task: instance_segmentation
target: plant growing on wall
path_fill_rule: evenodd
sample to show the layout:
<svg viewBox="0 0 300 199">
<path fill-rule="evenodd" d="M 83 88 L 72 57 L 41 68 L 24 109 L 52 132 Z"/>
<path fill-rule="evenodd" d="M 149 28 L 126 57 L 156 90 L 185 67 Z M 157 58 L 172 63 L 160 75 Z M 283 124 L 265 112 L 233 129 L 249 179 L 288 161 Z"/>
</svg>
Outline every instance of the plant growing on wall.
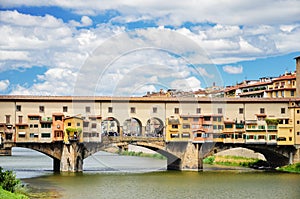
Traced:
<svg viewBox="0 0 300 199">
<path fill-rule="evenodd" d="M 74 132 L 81 133 L 82 131 L 82 129 L 81 128 L 77 128 L 70 127 L 66 128 L 66 133 L 76 133 Z"/>
<path fill-rule="evenodd" d="M 266 118 L 265 120 L 268 125 L 278 125 L 279 123 L 279 119 L 271 118 Z"/>
</svg>

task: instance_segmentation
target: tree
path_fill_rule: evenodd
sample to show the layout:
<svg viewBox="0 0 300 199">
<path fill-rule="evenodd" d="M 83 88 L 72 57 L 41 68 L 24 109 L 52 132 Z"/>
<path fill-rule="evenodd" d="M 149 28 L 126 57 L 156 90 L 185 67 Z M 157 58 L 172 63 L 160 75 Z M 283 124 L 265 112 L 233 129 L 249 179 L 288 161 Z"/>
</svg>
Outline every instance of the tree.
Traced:
<svg viewBox="0 0 300 199">
<path fill-rule="evenodd" d="M 16 179 L 16 177 L 14 173 L 12 172 L 14 171 L 3 171 L 3 169 L 4 168 L 0 167 L 0 186 L 5 190 L 12 192 L 14 192 L 17 185 L 20 184 L 20 180 Z"/>
</svg>

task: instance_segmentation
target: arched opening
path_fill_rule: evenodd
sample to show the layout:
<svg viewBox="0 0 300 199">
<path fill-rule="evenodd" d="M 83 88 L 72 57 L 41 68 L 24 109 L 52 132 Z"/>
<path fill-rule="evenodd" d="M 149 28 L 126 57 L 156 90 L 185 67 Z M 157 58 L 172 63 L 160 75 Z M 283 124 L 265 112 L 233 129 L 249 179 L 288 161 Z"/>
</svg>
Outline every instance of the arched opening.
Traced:
<svg viewBox="0 0 300 199">
<path fill-rule="evenodd" d="M 53 168 L 53 158 L 48 155 L 39 151 L 27 148 L 19 147 L 13 147 L 12 150 L 12 156 L 5 156 L 1 157 L 1 167 L 2 167 L 7 170 L 13 170 L 16 174 L 18 178 L 30 178 L 43 175 L 49 173 Z"/>
<path fill-rule="evenodd" d="M 139 120 L 136 118 L 130 118 L 126 120 L 125 120 L 123 124 L 123 136 L 141 136 L 142 134 L 142 126 L 140 120 Z"/>
<path fill-rule="evenodd" d="M 101 125 L 102 129 L 102 134 L 106 135 L 107 136 L 119 136 L 120 134 L 120 124 L 118 120 L 113 117 L 110 117 L 106 118 L 106 119 L 102 121 Z"/>
<path fill-rule="evenodd" d="M 289 154 L 292 150 L 291 148 L 285 147 L 281 147 L 269 145 L 258 145 L 252 144 L 254 145 L 247 144 L 249 145 L 239 144 L 215 144 L 215 146 L 211 147 L 210 148 L 211 152 L 206 154 L 209 155 L 216 154 L 216 153 L 223 156 L 239 156 L 252 158 L 256 158 L 264 161 L 269 167 L 274 168 L 278 167 L 279 166 L 283 166 L 289 164 Z"/>
<path fill-rule="evenodd" d="M 158 118 L 154 117 L 152 118 L 150 118 L 147 122 L 146 126 L 145 135 L 148 137 L 162 137 L 163 135 L 164 128 L 164 124 L 163 121 Z"/>
</svg>

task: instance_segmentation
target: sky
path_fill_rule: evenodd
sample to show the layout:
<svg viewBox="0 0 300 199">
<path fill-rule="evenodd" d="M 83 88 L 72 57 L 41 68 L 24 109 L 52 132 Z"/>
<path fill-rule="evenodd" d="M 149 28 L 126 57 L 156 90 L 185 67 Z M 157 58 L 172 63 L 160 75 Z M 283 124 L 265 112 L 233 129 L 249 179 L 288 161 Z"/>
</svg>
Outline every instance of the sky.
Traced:
<svg viewBox="0 0 300 199">
<path fill-rule="evenodd" d="M 149 92 L 171 89 L 193 91 L 214 85 L 225 86 L 233 85 L 244 80 L 255 80 L 261 77 L 275 77 L 287 72 L 295 71 L 295 57 L 300 56 L 300 0 L 254 0 L 250 1 L 238 0 L 225 1 L 221 0 L 207 1 L 151 0 L 147 1 L 135 0 L 103 0 L 99 1 L 89 0 L 79 1 L 65 0 L 0 0 L 0 95 L 80 95 L 115 96 L 141 96 Z"/>
</svg>

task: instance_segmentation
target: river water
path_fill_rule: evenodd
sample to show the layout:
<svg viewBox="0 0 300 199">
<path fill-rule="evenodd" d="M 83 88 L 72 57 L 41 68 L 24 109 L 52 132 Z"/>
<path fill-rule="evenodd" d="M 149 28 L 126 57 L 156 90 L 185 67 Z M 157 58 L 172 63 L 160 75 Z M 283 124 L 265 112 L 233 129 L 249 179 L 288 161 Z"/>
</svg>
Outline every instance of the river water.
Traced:
<svg viewBox="0 0 300 199">
<path fill-rule="evenodd" d="M 104 152 L 100 152 L 84 160 L 84 172 L 75 174 L 56 174 L 52 172 L 52 159 L 35 151 L 24 149 L 14 148 L 12 157 L 0 157 L 0 166 L 6 169 L 14 170 L 18 178 L 36 190 L 45 191 L 52 191 L 53 195 L 49 195 L 50 198 L 76 199 L 95 198 L 140 198 L 155 199 L 160 198 L 164 199 L 171 198 L 225 198 L 223 199 L 246 198 L 280 199 L 287 198 L 296 199 L 300 198 L 300 175 L 287 173 L 258 171 L 247 169 L 218 168 L 206 166 L 203 172 L 190 172 L 166 171 L 166 161 L 148 158 L 125 156 L 121 156 Z"/>
</svg>

